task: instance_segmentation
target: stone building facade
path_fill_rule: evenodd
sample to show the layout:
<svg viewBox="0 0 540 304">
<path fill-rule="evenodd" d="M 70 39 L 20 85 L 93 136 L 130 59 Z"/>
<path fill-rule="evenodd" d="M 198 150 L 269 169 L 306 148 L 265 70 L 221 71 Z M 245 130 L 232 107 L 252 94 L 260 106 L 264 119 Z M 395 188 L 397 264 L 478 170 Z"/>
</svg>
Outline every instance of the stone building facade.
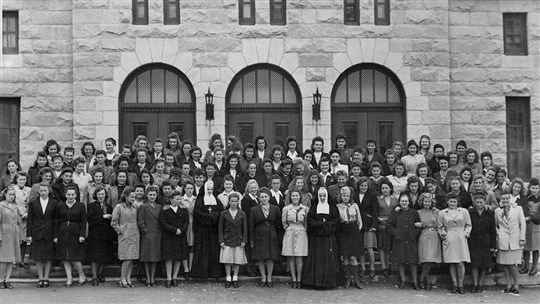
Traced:
<svg viewBox="0 0 540 304">
<path fill-rule="evenodd" d="M 306 149 L 314 136 L 321 135 L 328 143 L 332 143 L 332 91 L 340 75 L 352 66 L 363 63 L 374 63 L 387 69 L 397 76 L 404 90 L 404 138 L 418 139 L 423 134 L 428 134 L 434 143 L 441 143 L 449 150 L 460 138 L 479 151 L 492 151 L 497 165 L 507 165 L 507 97 L 530 97 L 530 118 L 531 174 L 540 177 L 540 2 L 533 0 L 502 1 L 452 0 L 390 0 L 390 25 L 374 25 L 375 0 L 359 0 L 359 25 L 344 25 L 344 0 L 287 0 L 287 25 L 270 25 L 270 0 L 256 0 L 256 21 L 254 25 L 239 25 L 239 0 L 180 0 L 180 25 L 163 25 L 163 0 L 148 0 L 149 25 L 135 25 L 132 21 L 132 0 L 5 0 L 2 4 L 3 11 L 19 11 L 19 53 L 2 55 L 0 97 L 20 97 L 19 157 L 24 167 L 29 166 L 47 139 L 55 138 L 63 145 L 78 147 L 88 139 L 102 146 L 106 137 L 121 137 L 119 98 L 122 86 L 135 69 L 150 63 L 162 63 L 175 67 L 190 80 L 195 94 L 195 119 L 196 141 L 204 150 L 212 133 L 227 134 L 227 90 L 236 74 L 253 64 L 266 63 L 280 67 L 295 80 L 301 96 L 302 144 Z M 527 13 L 528 54 L 524 56 L 508 56 L 504 54 L 503 13 Z M 214 94 L 215 120 L 205 120 L 205 93 L 210 89 Z M 320 120 L 314 120 L 312 111 L 313 95 L 318 87 L 322 95 Z"/>
</svg>

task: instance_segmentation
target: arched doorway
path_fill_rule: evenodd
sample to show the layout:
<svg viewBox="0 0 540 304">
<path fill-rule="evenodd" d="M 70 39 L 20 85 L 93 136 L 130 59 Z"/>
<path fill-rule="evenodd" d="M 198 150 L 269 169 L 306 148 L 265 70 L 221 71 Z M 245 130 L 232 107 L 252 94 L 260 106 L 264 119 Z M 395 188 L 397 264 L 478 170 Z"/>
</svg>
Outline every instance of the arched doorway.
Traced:
<svg viewBox="0 0 540 304">
<path fill-rule="evenodd" d="M 248 67 L 239 72 L 233 79 L 228 88 L 226 96 L 227 110 L 227 134 L 236 135 L 242 143 L 253 142 L 256 136 L 264 135 L 269 146 L 278 144 L 284 147 L 286 143 L 286 138 L 290 135 L 296 136 L 300 145 L 302 136 L 301 121 L 301 95 L 297 84 L 290 74 L 278 66 L 266 64 L 257 64 Z"/>
<path fill-rule="evenodd" d="M 332 103 L 332 140 L 334 141 L 337 134 L 342 133 L 346 134 L 348 147 L 365 146 L 366 140 L 372 138 L 377 140 L 381 154 L 392 145 L 394 141 L 402 141 L 406 138 L 405 129 L 405 95 L 403 87 L 396 75 L 386 67 L 370 63 L 363 63 L 354 66 L 343 72 L 337 80 L 333 88 L 331 97 Z"/>
<path fill-rule="evenodd" d="M 181 140 L 187 139 L 195 141 L 195 94 L 191 82 L 181 71 L 172 66 L 164 64 L 148 64 L 138 68 L 128 75 L 121 88 L 119 100 L 120 111 L 120 143 L 125 144 L 131 144 L 138 135 L 146 135 L 150 140 L 160 137 L 164 142 L 170 132 L 177 132 Z"/>
</svg>

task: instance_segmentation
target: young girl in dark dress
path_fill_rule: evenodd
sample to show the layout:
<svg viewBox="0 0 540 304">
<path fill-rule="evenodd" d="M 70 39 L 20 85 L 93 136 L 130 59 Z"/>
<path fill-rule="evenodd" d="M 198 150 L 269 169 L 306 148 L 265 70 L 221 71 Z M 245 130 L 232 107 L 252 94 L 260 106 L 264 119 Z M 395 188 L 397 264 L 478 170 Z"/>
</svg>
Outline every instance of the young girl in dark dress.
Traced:
<svg viewBox="0 0 540 304">
<path fill-rule="evenodd" d="M 340 192 L 341 198 L 341 202 L 337 206 L 340 217 L 340 223 L 338 235 L 339 253 L 343 261 L 343 267 L 345 275 L 345 288 L 349 288 L 352 283 L 359 289 L 363 289 L 362 284 L 358 276 L 358 268 L 357 259 L 359 259 L 363 252 L 363 243 L 361 231 L 362 227 L 362 219 L 358 205 L 354 203 L 350 188 L 346 187 L 342 187 Z"/>
<path fill-rule="evenodd" d="M 143 197 L 144 203 L 138 207 L 137 216 L 137 223 L 141 234 L 140 239 L 140 248 L 139 263 L 144 263 L 146 278 L 146 286 L 155 286 L 155 281 L 154 277 L 156 271 L 157 263 L 162 260 L 162 229 L 160 221 L 160 216 L 162 212 L 163 206 L 157 203 L 158 191 L 159 191 L 157 186 L 149 186 L 144 193 Z"/>
<path fill-rule="evenodd" d="M 321 187 L 318 192 L 316 203 L 310 210 L 308 214 L 308 255 L 302 280 L 303 285 L 311 286 L 317 288 L 335 288 L 338 282 L 339 264 L 339 259 L 337 249 L 337 244 L 335 235 L 339 225 L 340 218 L 338 209 L 333 202 L 329 202 L 329 198 L 326 188 Z"/>
<path fill-rule="evenodd" d="M 67 185 L 65 192 L 66 201 L 56 205 L 55 212 L 55 236 L 54 240 L 57 245 L 55 258 L 63 262 L 67 278 L 65 286 L 70 288 L 72 284 L 72 264 L 76 267 L 79 275 L 79 286 L 84 285 L 86 281 L 81 262 L 85 259 L 85 248 L 83 244 L 85 240 L 87 217 L 85 206 L 77 200 L 77 185 Z"/>
<path fill-rule="evenodd" d="M 193 226 L 195 243 L 194 248 L 193 266 L 191 276 L 195 278 L 209 278 L 207 277 L 217 278 L 222 277 L 224 272 L 222 266 L 219 262 L 219 258 L 218 227 L 220 214 L 223 210 L 223 205 L 217 199 L 213 193 L 214 185 L 212 181 L 207 181 L 203 185 L 195 203 L 193 214 L 194 222 Z"/>
<path fill-rule="evenodd" d="M 111 226 L 112 213 L 113 209 L 111 205 L 107 203 L 108 194 L 105 187 L 99 185 L 95 190 L 92 196 L 92 203 L 88 204 L 88 222 L 89 226 L 88 231 L 88 259 L 91 263 L 92 267 L 92 286 L 98 286 L 100 282 L 105 282 L 105 279 L 102 275 L 105 263 L 111 263 L 114 258 L 114 241 L 117 237 L 116 233 Z"/>
<path fill-rule="evenodd" d="M 471 218 L 472 229 L 468 241 L 471 261 L 473 280 L 474 285 L 471 291 L 473 293 L 482 292 L 483 287 L 482 287 L 485 275 L 494 265 L 493 258 L 493 253 L 497 247 L 496 238 L 496 232 L 494 212 L 486 208 L 485 203 L 486 199 L 483 194 L 477 194 L 474 198 L 474 208 L 469 209 L 470 218 Z"/>
<path fill-rule="evenodd" d="M 376 234 L 378 223 L 379 206 L 377 197 L 369 191 L 369 185 L 368 178 L 362 175 L 357 182 L 357 192 L 355 193 L 353 198 L 356 204 L 358 204 L 362 221 L 361 239 L 363 240 L 363 247 L 368 256 L 370 267 L 370 272 L 369 274 L 371 278 L 375 278 L 375 265 L 374 248 L 377 248 L 377 239 Z M 360 275 L 363 276 L 365 269 L 365 255 L 363 251 L 360 260 L 360 264 L 361 268 Z"/>
<path fill-rule="evenodd" d="M 187 209 L 180 207 L 183 198 L 180 191 L 174 191 L 171 197 L 171 203 L 170 207 L 162 211 L 159 216 L 159 221 L 162 229 L 161 250 L 161 256 L 165 263 L 167 279 L 166 284 L 167 289 L 171 286 L 177 287 L 177 277 L 180 267 L 183 264 L 185 270 L 188 266 L 189 254 L 189 249 L 187 239 L 187 232 L 189 225 L 189 213 Z"/>
<path fill-rule="evenodd" d="M 407 194 L 401 194 L 399 197 L 399 211 L 393 210 L 388 221 L 388 230 L 393 237 L 392 246 L 391 261 L 398 264 L 398 268 L 401 281 L 398 288 L 403 289 L 405 285 L 405 265 L 409 263 L 413 284 L 413 288 L 418 291 L 417 276 L 417 265 L 419 261 L 417 240 L 421 232 L 422 224 L 418 213 L 415 209 L 409 208 L 410 200 Z"/>
<path fill-rule="evenodd" d="M 249 228 L 249 232 L 252 250 L 251 257 L 252 260 L 257 260 L 261 276 L 260 288 L 266 286 L 273 287 L 272 277 L 274 265 L 274 261 L 280 259 L 280 251 L 279 240 L 277 235 L 277 231 L 281 225 L 281 211 L 278 207 L 269 203 L 271 195 L 269 188 L 263 187 L 257 193 L 257 199 L 260 204 L 250 209 Z"/>
</svg>

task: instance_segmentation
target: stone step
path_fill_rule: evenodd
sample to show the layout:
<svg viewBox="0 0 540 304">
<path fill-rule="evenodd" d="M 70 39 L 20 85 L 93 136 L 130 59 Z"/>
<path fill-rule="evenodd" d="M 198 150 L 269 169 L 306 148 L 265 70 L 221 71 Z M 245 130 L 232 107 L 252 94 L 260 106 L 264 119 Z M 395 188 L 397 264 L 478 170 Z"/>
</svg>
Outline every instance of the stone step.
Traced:
<svg viewBox="0 0 540 304">
<path fill-rule="evenodd" d="M 27 269 L 14 267 L 11 281 L 21 283 L 32 283 L 37 281 L 37 272 L 34 263 L 28 260 L 30 268 Z M 451 278 L 446 266 L 441 264 L 439 268 L 435 267 L 431 271 L 433 283 L 440 286 L 451 285 Z M 373 279 L 366 273 L 363 280 L 367 283 L 369 282 L 376 283 L 378 282 L 387 283 L 397 282 L 398 276 L 396 267 L 392 264 L 393 274 L 387 277 L 383 276 L 380 270 L 380 263 L 376 263 L 376 275 Z M 105 265 L 103 274 L 107 281 L 115 282 L 119 280 L 121 267 L 120 264 Z M 493 272 L 485 276 L 484 285 L 488 286 L 493 285 L 505 285 L 506 283 L 503 272 Z M 64 282 L 66 277 L 62 263 L 56 263 L 51 270 L 50 277 L 52 282 Z M 533 285 L 540 285 L 540 273 L 532 276 L 527 274 L 519 274 L 519 281 L 520 285 L 528 286 Z M 286 282 L 290 281 L 290 276 L 286 271 L 284 265 L 279 265 L 275 271 L 275 282 Z M 246 281 L 256 281 L 260 280 L 260 276 L 250 277 L 246 275 L 244 269 L 241 269 L 239 280 Z M 165 273 L 164 266 L 159 264 L 156 274 L 156 280 L 165 280 Z M 83 265 L 83 271 L 88 278 L 91 278 L 91 265 Z M 465 285 L 472 285 L 472 276 L 468 273 L 465 277 Z M 137 278 L 139 270 L 136 262 L 134 267 L 132 277 Z M 144 268 L 141 263 L 140 275 L 144 278 Z M 74 279 L 77 280 L 77 273 L 73 269 Z M 406 268 L 407 280 L 411 279 Z M 182 277 L 182 269 L 179 276 Z M 193 280 L 197 282 L 202 280 Z"/>
</svg>

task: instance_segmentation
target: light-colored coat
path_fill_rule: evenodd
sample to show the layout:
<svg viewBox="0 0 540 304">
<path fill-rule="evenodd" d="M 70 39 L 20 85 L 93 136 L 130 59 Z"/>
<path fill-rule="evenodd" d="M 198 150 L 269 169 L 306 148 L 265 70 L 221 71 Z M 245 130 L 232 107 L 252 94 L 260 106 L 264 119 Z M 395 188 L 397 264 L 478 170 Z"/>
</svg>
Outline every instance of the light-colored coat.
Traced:
<svg viewBox="0 0 540 304">
<path fill-rule="evenodd" d="M 517 205 L 510 208 L 508 218 L 504 217 L 504 211 L 501 207 L 495 210 L 495 221 L 498 239 L 498 250 L 517 250 L 521 249 L 520 244 L 519 244 L 521 240 L 525 241 L 526 225 L 525 219 L 522 207 Z"/>
</svg>

